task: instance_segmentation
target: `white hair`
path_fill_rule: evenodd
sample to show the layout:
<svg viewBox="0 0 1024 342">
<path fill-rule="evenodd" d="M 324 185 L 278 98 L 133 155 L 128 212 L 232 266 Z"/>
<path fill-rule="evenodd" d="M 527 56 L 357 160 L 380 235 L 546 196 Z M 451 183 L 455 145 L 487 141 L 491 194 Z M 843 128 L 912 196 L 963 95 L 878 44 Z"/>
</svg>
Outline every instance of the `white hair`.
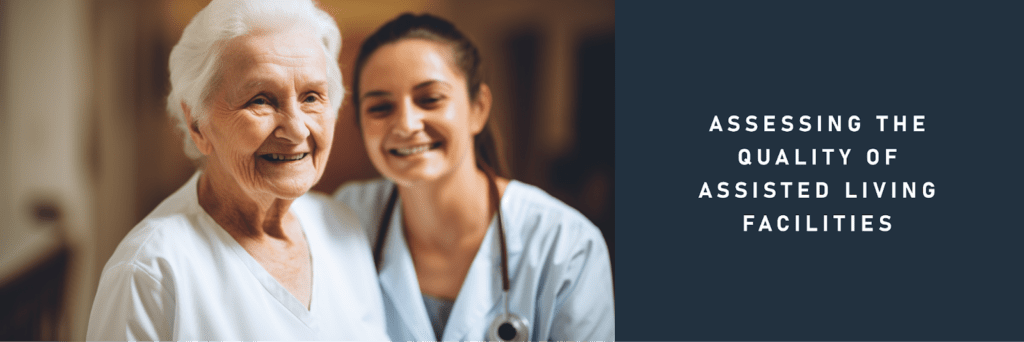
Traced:
<svg viewBox="0 0 1024 342">
<path fill-rule="evenodd" d="M 172 50 L 169 59 L 169 66 L 171 89 L 167 99 L 167 112 L 183 134 L 185 154 L 196 162 L 203 157 L 189 136 L 189 126 L 205 120 L 209 98 L 220 69 L 220 54 L 227 41 L 257 30 L 278 30 L 287 29 L 298 23 L 311 26 L 322 45 L 327 61 L 328 95 L 331 105 L 331 114 L 337 115 L 343 99 L 344 91 L 340 69 L 337 62 L 341 47 L 341 32 L 332 17 L 315 6 L 312 0 L 289 1 L 214 0 L 197 14 L 186 27 L 179 41 Z M 182 102 L 189 107 L 194 122 L 187 124 L 182 107 Z"/>
</svg>

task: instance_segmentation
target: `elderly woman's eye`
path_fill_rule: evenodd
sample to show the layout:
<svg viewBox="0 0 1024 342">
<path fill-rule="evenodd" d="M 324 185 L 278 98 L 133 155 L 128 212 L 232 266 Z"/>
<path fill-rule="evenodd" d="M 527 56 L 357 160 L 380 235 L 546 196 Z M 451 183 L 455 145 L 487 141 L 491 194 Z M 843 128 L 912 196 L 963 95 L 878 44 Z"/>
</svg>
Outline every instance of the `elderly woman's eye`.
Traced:
<svg viewBox="0 0 1024 342">
<path fill-rule="evenodd" d="M 261 106 L 270 104 L 269 100 L 263 97 L 258 97 L 250 101 L 251 106 L 252 105 L 257 105 Z"/>
<path fill-rule="evenodd" d="M 311 94 L 306 96 L 303 101 L 307 103 L 314 103 L 318 101 L 318 100 L 317 96 Z"/>
</svg>

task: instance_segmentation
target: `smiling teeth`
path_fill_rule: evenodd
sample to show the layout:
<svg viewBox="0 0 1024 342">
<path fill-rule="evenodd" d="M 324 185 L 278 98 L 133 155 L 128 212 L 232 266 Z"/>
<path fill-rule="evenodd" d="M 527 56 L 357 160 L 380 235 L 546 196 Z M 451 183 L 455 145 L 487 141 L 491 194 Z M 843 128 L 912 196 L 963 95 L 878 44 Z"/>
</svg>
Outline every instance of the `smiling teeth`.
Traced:
<svg viewBox="0 0 1024 342">
<path fill-rule="evenodd" d="M 429 144 L 419 146 L 410 148 L 398 148 L 394 150 L 397 155 L 402 156 L 406 156 L 421 153 L 426 151 L 431 148 Z"/>
<path fill-rule="evenodd" d="M 270 160 L 275 161 L 292 161 L 299 160 L 305 157 L 308 153 L 302 153 L 295 155 L 291 156 L 283 154 L 269 154 L 269 156 Z"/>
</svg>

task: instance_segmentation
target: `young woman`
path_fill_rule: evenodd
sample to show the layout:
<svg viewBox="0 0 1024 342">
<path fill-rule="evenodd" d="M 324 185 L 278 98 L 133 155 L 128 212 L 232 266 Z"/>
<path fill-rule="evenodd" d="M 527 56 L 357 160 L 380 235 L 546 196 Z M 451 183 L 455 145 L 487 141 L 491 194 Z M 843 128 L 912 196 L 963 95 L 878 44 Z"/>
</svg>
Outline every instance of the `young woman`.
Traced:
<svg viewBox="0 0 1024 342">
<path fill-rule="evenodd" d="M 494 174 L 498 164 L 488 120 L 492 98 L 488 86 L 481 81 L 479 54 L 473 44 L 448 21 L 433 16 L 405 14 L 384 25 L 363 43 L 356 62 L 353 87 L 358 121 L 371 162 L 386 179 L 344 185 L 335 197 L 355 209 L 373 242 L 390 337 L 395 341 L 456 340 L 614 340 L 614 313 L 612 279 L 607 247 L 598 229 L 577 211 L 535 187 Z"/>
</svg>

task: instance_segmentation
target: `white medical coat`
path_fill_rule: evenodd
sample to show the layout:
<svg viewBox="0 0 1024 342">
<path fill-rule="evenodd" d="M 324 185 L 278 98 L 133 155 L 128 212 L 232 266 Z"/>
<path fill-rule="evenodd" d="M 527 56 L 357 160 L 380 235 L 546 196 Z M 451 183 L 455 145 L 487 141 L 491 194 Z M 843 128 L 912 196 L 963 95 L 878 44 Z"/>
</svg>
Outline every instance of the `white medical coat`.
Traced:
<svg viewBox="0 0 1024 342">
<path fill-rule="evenodd" d="M 572 340 L 614 341 L 614 304 L 610 262 L 606 244 L 599 230 L 581 214 L 538 188 L 513 180 L 505 190 L 500 205 L 505 222 L 510 272 L 510 311 L 526 319 L 530 326 L 530 341 Z M 396 201 L 382 254 L 380 280 L 387 316 L 388 333 L 394 341 L 432 341 L 436 340 L 421 293 L 410 253 L 402 229 L 401 201 Z M 503 313 L 500 254 L 496 216 L 488 230 L 456 299 L 441 340 L 487 340 L 487 330 L 495 317 Z M 334 196 L 355 210 L 372 240 L 376 238 L 380 219 L 394 183 L 384 180 L 347 183 Z"/>
<path fill-rule="evenodd" d="M 311 257 L 313 282 L 309 310 L 269 273 L 201 208 L 197 198 L 198 171 L 184 186 L 165 200 L 123 239 L 104 268 L 92 309 L 87 335 L 90 340 L 386 340 L 381 295 L 366 235 L 351 210 L 322 195 L 307 194 L 294 201 L 290 209 L 297 218 L 306 236 Z"/>
</svg>

